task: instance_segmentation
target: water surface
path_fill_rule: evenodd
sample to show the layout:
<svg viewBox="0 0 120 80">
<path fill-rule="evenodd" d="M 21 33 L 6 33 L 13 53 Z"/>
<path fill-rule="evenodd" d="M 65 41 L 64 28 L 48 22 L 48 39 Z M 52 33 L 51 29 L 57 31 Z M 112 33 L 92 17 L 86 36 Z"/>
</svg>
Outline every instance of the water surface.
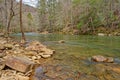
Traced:
<svg viewBox="0 0 120 80">
<path fill-rule="evenodd" d="M 113 57 L 116 61 L 114 62 L 118 63 L 117 65 L 120 65 L 120 37 L 116 36 L 101 36 L 83 35 L 72 35 L 54 34 L 47 34 L 29 33 L 24 34 L 26 35 L 28 41 L 35 40 L 37 40 L 48 46 L 50 48 L 55 50 L 56 51 L 56 55 L 55 53 L 52 58 L 50 58 L 44 61 L 44 66 L 48 67 L 48 73 L 47 73 L 49 77 L 57 75 L 62 78 L 60 80 L 97 80 L 119 80 L 119 75 L 117 72 L 111 71 L 110 72 L 106 70 L 110 67 L 108 66 L 117 66 L 115 65 L 117 64 L 110 63 L 100 64 L 99 66 L 99 63 L 95 63 L 91 61 L 91 57 L 94 55 L 102 55 L 106 57 Z M 21 34 L 15 34 L 12 36 L 15 36 L 19 41 Z M 65 40 L 65 43 L 58 43 L 59 40 Z M 62 70 L 58 71 L 54 70 L 58 68 L 58 70 L 62 67 Z M 84 76 L 80 77 L 79 78 L 79 74 L 81 74 Z M 62 76 L 65 76 L 69 79 L 66 79 Z M 59 80 L 58 78 L 54 79 L 51 80 Z M 112 75 L 114 74 L 115 76 Z M 72 74 L 72 79 L 71 77 Z M 45 62 L 46 61 L 46 64 L 45 63 Z M 52 66 L 52 70 L 51 68 Z M 76 76 L 73 76 L 74 75 Z M 41 76 L 40 77 L 41 79 Z M 76 79 L 77 78 L 79 79 Z"/>
<path fill-rule="evenodd" d="M 54 49 L 59 53 L 65 53 L 65 55 L 73 55 L 79 57 L 89 56 L 89 57 L 93 55 L 103 55 L 107 56 L 116 57 L 120 58 L 120 37 L 116 36 L 100 36 L 84 35 L 71 35 L 55 34 L 46 34 L 30 33 L 26 33 L 27 40 L 38 40 L 51 48 Z M 22 34 L 14 34 L 14 36 L 16 36 L 19 40 L 21 35 Z M 65 43 L 61 44 L 57 42 L 60 40 L 65 40 Z"/>
</svg>

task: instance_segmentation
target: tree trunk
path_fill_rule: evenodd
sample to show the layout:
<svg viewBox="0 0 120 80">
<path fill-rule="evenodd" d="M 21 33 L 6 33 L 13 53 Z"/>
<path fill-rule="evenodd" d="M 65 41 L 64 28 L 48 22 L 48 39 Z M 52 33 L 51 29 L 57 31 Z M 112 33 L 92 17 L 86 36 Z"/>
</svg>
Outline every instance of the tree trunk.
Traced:
<svg viewBox="0 0 120 80">
<path fill-rule="evenodd" d="M 8 20 L 8 16 L 7 5 L 7 0 L 5 0 L 5 16 L 6 28 L 6 30 L 8 25 L 8 21 L 7 18 Z M 7 32 L 6 31 L 6 33 L 7 33 Z"/>
<path fill-rule="evenodd" d="M 21 41 L 24 43 L 26 39 L 25 38 L 23 27 L 22 20 L 22 0 L 20 0 L 20 27 L 22 35 L 22 37 Z"/>
<path fill-rule="evenodd" d="M 9 20 L 5 22 L 7 22 L 7 37 L 9 37 L 10 29 L 11 22 L 15 14 L 14 15 L 13 6 L 13 0 L 11 0 L 10 4 L 11 6 L 10 7 Z M 7 13 L 6 15 L 6 20 L 7 18 Z M 7 3 L 6 6 L 7 8 Z M 7 10 L 7 9 L 6 8 L 6 10 Z"/>
</svg>

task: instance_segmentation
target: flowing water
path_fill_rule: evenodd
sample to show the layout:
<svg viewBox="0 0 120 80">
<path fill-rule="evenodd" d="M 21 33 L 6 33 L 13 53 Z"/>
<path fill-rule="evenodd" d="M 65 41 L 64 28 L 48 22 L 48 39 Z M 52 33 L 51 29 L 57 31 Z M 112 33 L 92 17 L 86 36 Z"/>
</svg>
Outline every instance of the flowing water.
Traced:
<svg viewBox="0 0 120 80">
<path fill-rule="evenodd" d="M 38 40 L 49 47 L 50 48 L 55 50 L 56 52 L 56 53 L 53 57 L 49 59 L 49 64 L 54 64 L 54 68 L 55 67 L 59 65 L 60 66 L 64 66 L 65 70 L 68 69 L 72 70 L 74 72 L 78 72 L 85 73 L 89 75 L 97 71 L 94 71 L 95 66 L 93 66 L 94 63 L 90 61 L 90 58 L 95 55 L 102 55 L 107 57 L 111 57 L 115 58 L 117 63 L 120 63 L 120 37 L 116 36 L 101 36 L 83 35 L 72 35 L 54 34 L 47 34 L 29 33 L 24 34 L 26 35 L 28 41 L 33 40 Z M 99 77 L 99 79 L 95 79 L 97 75 L 92 76 L 88 77 L 89 80 L 116 80 L 119 78 L 113 79 L 112 78 L 110 79 L 104 78 L 104 75 L 103 77 Z M 12 35 L 19 39 L 21 34 L 16 34 Z M 63 40 L 66 42 L 64 43 L 58 43 L 59 40 Z M 86 79 L 82 79 L 78 78 L 81 80 L 87 80 L 87 76 Z M 69 80 L 76 80 L 71 78 L 70 78 Z M 50 61 L 51 59 L 51 63 Z"/>
<path fill-rule="evenodd" d="M 40 40 L 38 41 L 42 42 L 51 48 L 55 49 L 56 51 L 66 53 L 66 55 L 69 54 L 67 55 L 72 55 L 80 57 L 96 55 L 102 55 L 109 56 L 120 57 L 120 37 L 116 36 L 112 37 L 104 36 L 99 36 L 83 35 L 79 35 L 81 36 L 75 35 L 70 35 L 54 34 L 47 34 L 43 35 L 45 34 L 30 33 L 26 33 L 27 39 L 30 40 Z M 62 44 L 60 44 L 58 42 L 59 40 L 63 40 L 66 42 Z M 15 34 L 16 37 L 20 38 L 20 35 L 22 34 Z"/>
</svg>

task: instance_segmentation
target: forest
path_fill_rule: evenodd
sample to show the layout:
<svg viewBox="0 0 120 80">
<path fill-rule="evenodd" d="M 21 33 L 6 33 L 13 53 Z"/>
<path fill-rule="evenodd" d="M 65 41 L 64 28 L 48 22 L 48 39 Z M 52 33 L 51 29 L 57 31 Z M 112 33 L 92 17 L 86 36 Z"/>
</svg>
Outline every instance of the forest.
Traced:
<svg viewBox="0 0 120 80">
<path fill-rule="evenodd" d="M 120 0 L 0 0 L 0 80 L 120 80 Z"/>
<path fill-rule="evenodd" d="M 47 31 L 49 33 L 55 33 L 74 34 L 95 34 L 102 33 L 114 35 L 119 35 L 120 19 L 120 4 L 119 6 L 120 1 L 118 0 L 76 0 L 38 0 L 38 2 L 36 5 L 36 7 L 28 6 L 30 5 L 23 4 L 23 11 L 22 13 L 24 18 L 23 19 L 23 27 L 25 32 L 43 32 Z M 10 32 L 20 32 L 19 23 L 15 23 L 19 21 L 19 3 L 15 0 L 1 0 L 0 3 L 0 17 L 1 15 L 0 24 L 1 27 L 0 27 L 2 31 L 6 31 L 6 27 L 10 27 Z"/>
</svg>

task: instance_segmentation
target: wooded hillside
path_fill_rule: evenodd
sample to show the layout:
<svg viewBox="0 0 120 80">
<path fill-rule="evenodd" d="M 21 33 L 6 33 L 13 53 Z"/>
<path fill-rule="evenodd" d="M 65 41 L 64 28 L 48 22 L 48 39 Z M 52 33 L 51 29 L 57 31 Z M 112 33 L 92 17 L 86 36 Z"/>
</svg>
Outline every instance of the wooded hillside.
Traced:
<svg viewBox="0 0 120 80">
<path fill-rule="evenodd" d="M 112 32 L 114 33 L 115 32 L 120 33 L 120 29 L 119 31 L 120 25 L 120 0 L 38 0 L 38 4 L 36 6 L 38 7 L 32 7 L 28 5 L 23 4 L 23 22 L 24 30 L 27 32 L 35 31 L 44 32 L 44 31 L 51 32 L 58 32 L 74 34 L 91 34 L 104 33 L 108 34 Z M 1 19 L 0 20 L 0 24 L 1 28 L 6 28 L 6 25 L 7 27 L 10 20 L 10 30 L 13 32 L 20 32 L 18 20 L 19 16 L 19 2 L 16 2 L 16 0 L 0 0 L 0 15 Z M 12 1 L 13 3 L 10 2 Z M 12 16 L 12 20 L 11 18 Z"/>
<path fill-rule="evenodd" d="M 0 3 L 0 18 L 1 16 L 0 21 L 0 26 L 1 30 L 5 31 L 7 26 L 9 25 L 8 23 L 10 22 L 10 32 L 20 32 L 20 30 L 19 23 L 20 25 L 19 20 L 19 3 L 15 1 L 17 0 L 2 0 L 1 0 Z M 27 31 L 35 31 L 38 25 L 37 22 L 38 24 L 37 20 L 38 22 L 37 17 L 37 9 L 31 6 L 23 4 L 23 13 L 22 11 L 23 17 L 23 22 L 24 30 Z M 12 3 L 10 2 L 12 1 Z"/>
</svg>

